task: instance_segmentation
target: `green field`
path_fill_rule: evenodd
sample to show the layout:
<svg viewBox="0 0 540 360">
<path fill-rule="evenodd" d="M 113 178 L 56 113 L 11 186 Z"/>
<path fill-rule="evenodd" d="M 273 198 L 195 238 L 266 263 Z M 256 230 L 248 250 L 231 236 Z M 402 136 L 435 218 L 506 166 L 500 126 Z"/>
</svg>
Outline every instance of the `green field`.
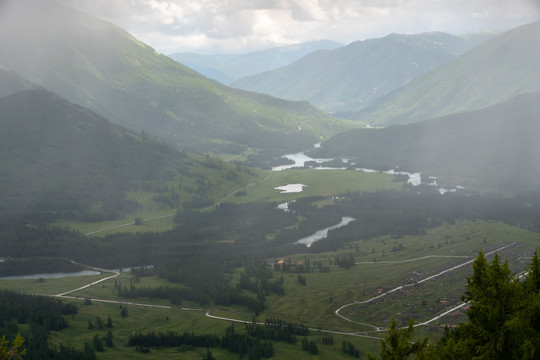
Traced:
<svg viewBox="0 0 540 360">
<path fill-rule="evenodd" d="M 384 329 L 393 317 L 404 323 L 412 316 L 419 322 L 425 321 L 459 303 L 464 289 L 464 279 L 471 274 L 471 264 L 466 265 L 435 278 L 383 297 L 381 301 L 364 304 L 356 304 L 402 285 L 411 284 L 473 259 L 481 249 L 485 253 L 516 242 L 499 253 L 502 258 L 507 258 L 513 271 L 520 272 L 528 265 L 527 259 L 538 245 L 538 234 L 501 223 L 476 220 L 446 224 L 427 231 L 425 235 L 403 237 L 398 239 L 385 236 L 354 242 L 340 250 L 316 254 L 298 254 L 290 257 L 293 261 L 320 260 L 327 262 L 339 255 L 353 255 L 357 264 L 348 269 L 332 266 L 329 273 L 304 273 L 307 285 L 301 285 L 297 280 L 297 274 L 274 272 L 274 278 L 284 277 L 285 296 L 271 295 L 267 297 L 267 307 L 255 320 L 263 322 L 265 318 L 274 317 L 324 331 L 352 332 L 383 337 L 384 332 L 374 332 L 374 326 Z M 88 330 L 88 321 L 93 322 L 97 316 L 104 320 L 110 315 L 113 320 L 114 347 L 98 354 L 99 359 L 145 358 L 150 359 L 168 357 L 200 359 L 205 349 L 195 348 L 178 349 L 170 348 L 152 349 L 149 354 L 142 354 L 125 346 L 130 333 L 134 331 L 192 331 L 196 333 L 223 333 L 232 320 L 213 319 L 205 316 L 206 310 L 194 303 L 183 302 L 182 307 L 194 310 L 183 310 L 170 304 L 168 300 L 143 298 L 125 300 L 118 297 L 114 288 L 116 280 L 126 286 L 132 283 L 138 287 L 156 287 L 169 284 L 158 277 L 143 277 L 139 281 L 126 272 L 115 277 L 69 294 L 80 299 L 65 301 L 76 301 L 79 306 L 79 314 L 68 319 L 69 328 L 52 334 L 51 343 L 81 347 L 97 333 L 105 334 L 106 330 Z M 112 274 L 47 280 L 1 280 L 0 287 L 30 293 L 54 295 L 78 288 Z M 323 345 L 321 332 L 312 331 L 309 339 L 318 342 L 320 359 L 344 359 L 349 357 L 341 352 L 341 341 L 350 341 L 363 352 L 378 353 L 378 341 L 357 336 L 333 334 L 335 345 Z M 457 323 L 464 320 L 462 310 L 416 330 L 417 335 L 440 336 L 443 325 Z M 255 315 L 238 306 L 227 308 L 210 308 L 210 315 L 244 321 L 251 321 Z M 299 358 L 308 356 L 299 346 L 275 342 L 275 358 Z M 234 359 L 238 356 L 217 347 L 211 351 L 217 359 Z M 100 303 L 99 299 L 128 303 L 129 317 L 120 317 L 120 303 Z M 340 314 L 351 321 L 346 321 L 335 314 L 336 309 L 343 307 Z M 92 298 L 92 305 L 83 305 L 83 298 Z M 168 308 L 151 308 L 142 304 L 162 306 Z M 393 251 L 400 243 L 402 250 Z"/>
<path fill-rule="evenodd" d="M 230 184 L 213 190 L 211 197 L 219 201 L 239 203 L 246 203 L 256 201 L 268 201 L 283 202 L 305 197 L 318 195 L 325 196 L 336 196 L 348 192 L 368 192 L 380 190 L 397 189 L 403 188 L 403 183 L 394 181 L 394 176 L 384 174 L 370 173 L 348 170 L 304 170 L 286 170 L 277 172 L 259 171 L 257 177 L 246 177 L 244 181 L 245 185 L 239 188 L 237 184 Z M 128 193 L 128 200 L 133 200 L 142 204 L 142 210 L 126 215 L 123 219 L 93 223 L 65 220 L 56 222 L 55 225 L 73 228 L 83 233 L 95 236 L 101 236 L 121 232 L 167 231 L 174 227 L 174 215 L 177 210 L 153 200 L 154 194 L 149 192 L 140 191 Z M 300 183 L 306 185 L 303 192 L 298 193 L 282 194 L 273 188 L 293 183 Z M 167 183 L 169 188 L 177 188 L 182 184 L 178 181 Z M 237 190 L 241 190 L 245 187 L 245 195 L 239 196 L 234 194 Z M 135 216 L 143 220 L 142 225 L 134 225 Z M 214 183 L 219 179 L 212 179 Z"/>
<path fill-rule="evenodd" d="M 395 176 L 375 173 L 367 173 L 351 170 L 328 170 L 306 169 L 291 169 L 286 170 L 273 172 L 267 180 L 259 182 L 257 186 L 247 189 L 247 196 L 241 196 L 231 197 L 228 201 L 240 203 L 245 202 L 260 201 L 260 200 L 281 202 L 288 201 L 304 197 L 317 196 L 335 196 L 349 192 L 371 192 L 379 190 L 402 189 L 404 184 L 394 181 Z M 274 188 L 289 184 L 301 184 L 306 185 L 302 192 L 295 193 L 282 194 Z"/>
</svg>

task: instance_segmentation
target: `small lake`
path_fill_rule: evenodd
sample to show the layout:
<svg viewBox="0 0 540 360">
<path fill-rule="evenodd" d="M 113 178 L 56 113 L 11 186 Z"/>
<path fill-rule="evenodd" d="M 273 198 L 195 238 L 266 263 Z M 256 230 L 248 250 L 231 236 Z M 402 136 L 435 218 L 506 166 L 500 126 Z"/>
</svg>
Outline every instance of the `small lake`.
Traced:
<svg viewBox="0 0 540 360">
<path fill-rule="evenodd" d="M 288 184 L 286 185 L 280 186 L 273 188 L 276 190 L 280 190 L 280 194 L 294 193 L 298 193 L 303 191 L 303 188 L 307 186 L 308 185 L 300 184 Z"/>
<path fill-rule="evenodd" d="M 303 244 L 309 248 L 315 242 L 319 240 L 323 239 L 327 237 L 329 231 L 335 229 L 348 225 L 351 222 L 356 220 L 351 217 L 342 217 L 341 222 L 333 226 L 320 230 L 313 234 L 309 236 L 303 238 L 295 242 L 294 244 Z"/>
<path fill-rule="evenodd" d="M 321 163 L 332 160 L 330 159 L 314 159 L 308 156 L 303 152 L 299 152 L 299 153 L 292 154 L 288 154 L 283 156 L 282 157 L 290 160 L 295 162 L 293 164 L 278 166 L 272 168 L 272 171 L 279 171 L 293 168 L 298 167 L 304 167 L 305 163 L 309 161 L 314 161 L 318 163 Z"/>
</svg>

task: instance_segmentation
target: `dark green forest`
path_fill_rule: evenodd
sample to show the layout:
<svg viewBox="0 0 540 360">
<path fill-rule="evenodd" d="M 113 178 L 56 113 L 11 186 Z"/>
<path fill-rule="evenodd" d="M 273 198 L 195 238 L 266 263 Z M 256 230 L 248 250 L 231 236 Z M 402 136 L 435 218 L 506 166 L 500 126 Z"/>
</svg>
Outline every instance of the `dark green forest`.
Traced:
<svg viewBox="0 0 540 360">
<path fill-rule="evenodd" d="M 164 203 L 171 208 L 199 208 L 214 203 L 209 194 L 209 186 L 220 186 L 211 181 L 204 171 L 220 171 L 224 173 L 222 181 L 237 182 L 245 171 L 253 176 L 253 170 L 237 165 L 226 164 L 217 159 L 181 152 L 142 133 L 137 133 L 111 124 L 102 117 L 91 111 L 70 103 L 52 93 L 41 90 L 27 90 L 0 99 L 0 161 L 3 165 L 0 169 L 0 215 L 17 213 L 28 214 L 47 221 L 58 219 L 76 219 L 89 222 L 117 219 L 142 207 L 142 203 L 127 199 L 127 191 L 145 191 L 154 193 L 155 202 Z M 181 176 L 186 184 L 180 189 L 169 189 L 166 182 Z M 180 192 L 190 195 L 180 201 Z"/>
<path fill-rule="evenodd" d="M 423 234 L 427 229 L 462 219 L 479 219 L 500 221 L 536 232 L 540 232 L 540 195 L 528 194 L 522 196 L 506 197 L 500 195 L 466 196 L 447 194 L 443 196 L 433 190 L 419 193 L 412 191 L 388 191 L 372 193 L 345 194 L 333 204 L 321 208 L 312 204 L 321 197 L 301 199 L 289 205 L 292 211 L 284 212 L 271 203 L 223 204 L 211 212 L 179 211 L 175 218 L 176 228 L 162 233 L 145 233 L 108 235 L 102 238 L 89 237 L 70 229 L 59 228 L 43 223 L 28 227 L 28 217 L 8 216 L 1 218 L 0 239 L 3 245 L 0 251 L 0 256 L 13 258 L 32 257 L 58 257 L 70 259 L 85 264 L 107 268 L 118 268 L 141 265 L 156 265 L 176 261 L 180 263 L 191 258 L 242 262 L 247 259 L 270 258 L 307 251 L 318 252 L 340 248 L 351 241 L 386 234 L 398 237 L 406 235 Z M 328 237 L 315 243 L 310 248 L 292 243 L 324 227 L 338 223 L 342 216 L 351 216 L 357 220 L 347 226 L 330 232 Z"/>
<path fill-rule="evenodd" d="M 90 344 L 85 344 L 83 351 L 62 345 L 58 348 L 51 348 L 48 343 L 49 336 L 51 331 L 58 331 L 68 327 L 64 316 L 76 316 L 78 312 L 77 306 L 48 297 L 22 294 L 6 291 L 0 291 L 0 333 L 4 335 L 6 340 L 12 342 L 19 334 L 25 339 L 22 347 L 26 352 L 23 358 L 35 360 L 49 359 L 68 360 L 72 359 L 87 360 L 96 359 L 94 349 Z"/>
<path fill-rule="evenodd" d="M 176 229 L 161 233 L 116 234 L 100 238 L 86 236 L 75 231 L 42 224 L 29 227 L 25 218 L 3 218 L 0 228 L 1 256 L 26 265 L 24 272 L 40 272 L 40 262 L 25 262 L 24 258 L 33 257 L 71 259 L 81 263 L 104 268 L 118 268 L 149 265 L 154 266 L 133 271 L 136 277 L 155 275 L 182 286 L 147 288 L 132 284 L 119 284 L 115 286 L 120 296 L 127 299 L 142 297 L 169 299 L 172 305 L 190 301 L 205 306 L 237 304 L 258 314 L 265 309 L 265 299 L 268 294 L 283 294 L 282 280 L 272 277 L 272 272 L 268 271 L 266 259 L 273 259 L 297 253 L 314 253 L 336 250 L 347 246 L 349 242 L 384 235 L 399 239 L 407 235 L 421 235 L 431 228 L 461 220 L 496 220 L 540 233 L 540 196 L 531 194 L 522 197 L 482 196 L 441 195 L 434 190 L 425 192 L 407 191 L 385 191 L 373 193 L 346 194 L 332 204 L 320 208 L 314 205 L 321 197 L 300 199 L 288 205 L 291 211 L 284 212 L 271 203 L 223 204 L 211 212 L 179 211 L 175 217 Z M 316 242 L 309 248 L 293 243 L 298 239 L 311 234 L 323 227 L 337 224 L 343 215 L 356 218 L 348 226 L 330 231 L 328 237 Z M 306 260 L 300 268 L 287 262 L 275 267 L 279 272 L 330 272 L 329 264 Z M 354 265 L 354 260 L 346 257 L 335 257 L 334 264 L 345 268 Z M 244 269 L 237 284 L 230 283 L 232 275 L 240 266 Z M 59 261 L 59 270 L 70 271 L 71 263 L 65 262 L 65 269 Z M 400 246 L 408 247 L 407 242 L 400 242 Z"/>
</svg>

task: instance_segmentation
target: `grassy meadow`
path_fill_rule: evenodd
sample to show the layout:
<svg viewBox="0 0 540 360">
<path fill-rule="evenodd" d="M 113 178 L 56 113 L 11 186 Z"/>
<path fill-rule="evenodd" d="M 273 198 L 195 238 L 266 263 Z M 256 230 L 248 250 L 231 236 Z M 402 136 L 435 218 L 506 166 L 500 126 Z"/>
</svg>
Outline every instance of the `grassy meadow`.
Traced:
<svg viewBox="0 0 540 360">
<path fill-rule="evenodd" d="M 285 296 L 268 295 L 266 309 L 257 317 L 240 306 L 207 309 L 214 316 L 244 321 L 261 321 L 273 317 L 302 324 L 313 329 L 383 337 L 385 333 L 375 331 L 375 327 L 386 328 L 393 316 L 403 324 L 412 316 L 418 322 L 423 322 L 460 303 L 460 297 L 464 290 L 465 278 L 471 274 L 471 263 L 437 277 L 365 304 L 359 303 L 403 285 L 411 284 L 474 259 L 480 250 L 486 253 L 512 243 L 517 243 L 498 253 L 503 259 L 507 258 L 513 271 L 518 273 L 528 266 L 527 259 L 538 245 L 538 234 L 497 222 L 478 221 L 460 221 L 430 229 L 422 236 L 406 236 L 398 239 L 384 236 L 353 242 L 340 250 L 315 254 L 296 254 L 289 258 L 295 262 L 320 260 L 329 265 L 336 256 L 353 255 L 356 264 L 348 269 L 332 265 L 329 273 L 303 273 L 307 285 L 301 285 L 297 280 L 297 274 L 272 271 L 274 279 L 284 276 Z M 122 272 L 118 276 L 68 294 L 79 298 L 65 301 L 77 301 L 80 313 L 69 318 L 67 329 L 52 334 L 50 342 L 82 348 L 86 341 L 90 342 L 96 333 L 104 336 L 107 330 L 88 329 L 88 323 L 99 317 L 105 322 L 110 315 L 113 321 L 114 346 L 98 353 L 98 359 L 119 359 L 136 358 L 155 359 L 167 357 L 187 359 L 200 359 L 206 350 L 199 348 L 171 348 L 151 349 L 150 354 L 142 354 L 126 346 L 129 334 L 134 331 L 168 331 L 223 334 L 232 320 L 214 319 L 205 316 L 206 311 L 197 304 L 183 301 L 181 306 L 172 306 L 167 299 L 120 299 L 115 289 L 115 281 L 129 287 L 131 283 L 138 287 L 178 286 L 155 276 L 136 279 L 128 272 Z M 0 280 L 0 287 L 29 293 L 54 295 L 78 288 L 111 275 L 106 273 L 100 275 L 47 280 Z M 349 356 L 341 352 L 341 341 L 350 341 L 364 353 L 378 353 L 378 340 L 333 333 L 334 345 L 322 344 L 322 334 L 312 330 L 309 338 L 318 344 L 320 359 L 345 359 Z M 463 309 L 416 330 L 417 336 L 440 336 L 443 325 L 454 324 L 464 320 Z M 300 338 L 296 345 L 274 342 L 275 352 L 274 358 L 300 358 L 310 356 L 300 348 Z M 238 356 L 215 347 L 212 354 L 219 359 L 234 359 Z M 124 318 L 120 316 L 120 303 L 128 305 L 129 316 Z M 83 305 L 83 298 L 93 298 L 92 305 Z M 340 314 L 350 321 L 338 317 L 334 312 L 343 306 Z M 119 303 L 102 303 L 97 299 L 115 301 Z M 143 306 L 139 304 L 162 306 L 163 308 Z M 233 277 L 234 282 L 239 275 L 240 268 Z M 278 259 L 268 259 L 269 264 Z M 402 244 L 401 250 L 395 251 Z"/>
<path fill-rule="evenodd" d="M 221 186 L 212 187 L 209 196 L 217 202 L 222 201 L 238 203 L 246 203 L 256 201 L 268 201 L 283 202 L 305 197 L 320 195 L 325 196 L 335 196 L 348 192 L 368 192 L 380 190 L 397 189 L 403 188 L 403 184 L 394 180 L 394 175 L 371 173 L 349 170 L 338 170 L 293 169 L 274 172 L 258 170 L 258 177 L 245 175 L 242 180 L 243 186 L 233 183 L 224 182 Z M 156 202 L 153 197 L 157 194 L 147 191 L 140 190 L 128 193 L 127 199 L 139 202 L 143 206 L 138 211 L 125 215 L 123 219 L 93 223 L 69 220 L 56 221 L 55 225 L 73 228 L 83 233 L 95 236 L 101 236 L 121 232 L 157 232 L 169 230 L 174 227 L 174 215 L 177 210 L 165 204 Z M 295 193 L 281 194 L 275 187 L 299 182 L 306 185 L 301 193 Z M 178 177 L 175 181 L 171 181 L 166 184 L 169 189 L 177 189 L 183 186 L 195 185 L 182 182 L 187 178 Z M 142 225 L 135 225 L 134 221 L 137 216 L 143 220 Z M 210 177 L 210 182 L 218 183 L 219 179 Z"/>
</svg>

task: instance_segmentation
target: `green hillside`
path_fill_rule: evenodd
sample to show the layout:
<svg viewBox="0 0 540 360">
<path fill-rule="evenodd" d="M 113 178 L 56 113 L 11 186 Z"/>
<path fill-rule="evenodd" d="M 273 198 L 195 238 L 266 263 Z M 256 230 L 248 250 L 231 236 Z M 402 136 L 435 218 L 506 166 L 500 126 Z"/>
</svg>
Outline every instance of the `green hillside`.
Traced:
<svg viewBox="0 0 540 360">
<path fill-rule="evenodd" d="M 517 95 L 540 90 L 540 46 L 540 22 L 535 22 L 506 32 L 465 53 L 452 61 L 437 68 L 399 90 L 381 99 L 365 109 L 351 116 L 373 124 L 385 126 L 391 124 L 415 122 L 453 113 L 480 109 L 509 99 Z"/>
<path fill-rule="evenodd" d="M 146 136 L 112 125 L 96 113 L 65 101 L 52 93 L 41 90 L 27 90 L 0 99 L 0 182 L 0 213 L 37 213 L 51 215 L 55 218 L 65 218 L 89 221 L 113 220 L 126 214 L 142 210 L 142 206 L 166 207 L 170 213 L 179 208 L 200 207 L 215 203 L 216 199 L 256 178 L 256 174 L 250 170 L 213 159 L 179 152 Z M 127 196 L 129 192 L 137 192 L 139 197 Z M 145 197 L 155 199 L 143 201 Z"/>
<path fill-rule="evenodd" d="M 448 61 L 491 36 L 490 34 L 479 34 L 462 37 L 437 32 L 414 35 L 392 34 L 382 38 L 354 42 L 346 46 L 330 51 L 319 51 L 306 56 L 286 67 L 243 78 L 235 82 L 233 86 L 247 90 L 264 93 L 290 100 L 306 100 L 327 111 L 334 112 L 357 110 L 366 106 L 375 100 L 404 85 L 433 68 Z"/>
<path fill-rule="evenodd" d="M 54 92 L 65 99 L 93 110 L 116 124 L 161 137 L 182 148 L 221 152 L 225 143 L 236 143 L 246 147 L 284 151 L 303 148 L 344 128 L 337 121 L 306 103 L 293 103 L 229 88 L 207 78 L 165 56 L 159 54 L 124 31 L 109 23 L 59 5 L 50 0 L 38 1 L 7 1 L 0 16 L 0 63 L 29 81 Z"/>
<path fill-rule="evenodd" d="M 404 170 L 419 171 L 425 176 L 433 175 L 439 177 L 439 182 L 448 181 L 469 187 L 504 190 L 516 193 L 540 189 L 538 181 L 540 174 L 540 144 L 537 136 L 540 132 L 540 91 L 532 94 L 521 95 L 506 102 L 481 110 L 451 115 L 432 120 L 406 125 L 397 125 L 379 129 L 356 129 L 337 135 L 323 144 L 321 149 L 314 152 L 313 156 L 352 158 L 358 167 L 384 169 L 399 167 Z"/>
</svg>

